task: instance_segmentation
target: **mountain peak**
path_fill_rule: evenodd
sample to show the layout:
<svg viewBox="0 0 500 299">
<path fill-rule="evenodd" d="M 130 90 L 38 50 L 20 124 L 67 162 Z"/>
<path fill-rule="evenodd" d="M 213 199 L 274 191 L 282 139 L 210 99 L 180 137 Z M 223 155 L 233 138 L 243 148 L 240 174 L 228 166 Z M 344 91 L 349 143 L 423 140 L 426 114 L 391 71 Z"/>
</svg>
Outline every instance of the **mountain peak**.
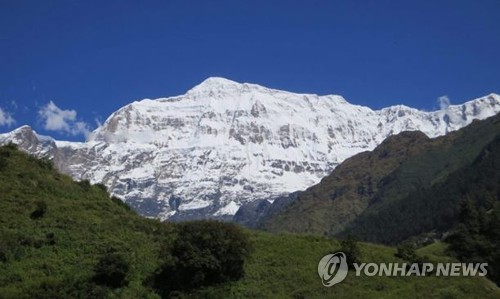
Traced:
<svg viewBox="0 0 500 299">
<path fill-rule="evenodd" d="M 29 131 L 33 131 L 33 129 L 28 125 L 24 125 L 22 126 L 17 128 L 12 131 L 13 132 L 20 132 Z"/>
<path fill-rule="evenodd" d="M 11 142 L 16 144 L 22 149 L 28 152 L 33 153 L 38 157 L 53 157 L 55 150 L 56 145 L 54 140 L 50 137 L 37 134 L 29 125 L 24 125 L 8 133 L 0 134 L 0 144 L 5 144 Z"/>
<path fill-rule="evenodd" d="M 38 139 L 38 137 L 35 131 L 28 125 L 24 125 L 22 126 L 17 128 L 8 133 L 2 134 L 1 135 L 4 139 L 7 138 L 17 138 L 24 139 L 22 138 L 29 139 Z"/>
<path fill-rule="evenodd" d="M 28 138 L 35 139 L 39 141 L 53 141 L 53 137 L 43 135 L 39 135 L 31 126 L 27 125 L 24 125 L 14 130 L 7 134 L 11 134 L 13 136 L 19 136 L 24 138 Z"/>
<path fill-rule="evenodd" d="M 228 79 L 221 77 L 213 76 L 215 77 L 209 77 L 200 83 L 200 85 L 228 85 L 241 84 L 241 83 Z"/>
<path fill-rule="evenodd" d="M 196 86 L 190 90 L 190 92 L 195 91 L 204 91 L 208 90 L 210 91 L 217 90 L 221 90 L 231 88 L 236 88 L 241 86 L 242 84 L 225 78 L 219 77 L 209 77 Z"/>
</svg>

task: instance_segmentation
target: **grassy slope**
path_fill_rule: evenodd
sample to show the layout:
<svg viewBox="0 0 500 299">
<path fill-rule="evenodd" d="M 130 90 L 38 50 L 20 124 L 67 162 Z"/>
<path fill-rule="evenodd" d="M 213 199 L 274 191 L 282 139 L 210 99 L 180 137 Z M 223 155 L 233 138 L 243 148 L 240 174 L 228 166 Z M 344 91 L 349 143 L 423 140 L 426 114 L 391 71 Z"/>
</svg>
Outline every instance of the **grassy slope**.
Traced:
<svg viewBox="0 0 500 299">
<path fill-rule="evenodd" d="M 148 292 L 141 286 L 142 280 L 156 268 L 161 236 L 168 233 L 168 227 L 157 222 L 141 218 L 130 211 L 124 206 L 111 201 L 107 193 L 98 187 L 75 183 L 70 178 L 51 169 L 45 164 L 18 151 L 1 148 L 0 155 L 9 155 L 7 165 L 0 173 L 0 236 L 4 243 L 8 241 L 19 246 L 5 249 L 8 259 L 7 263 L 0 263 L 0 294 L 7 297 L 18 298 L 35 296 L 41 285 L 47 289 L 58 288 L 62 286 L 79 288 L 81 284 L 92 276 L 92 269 L 98 259 L 108 248 L 112 248 L 124 254 L 129 263 L 133 265 L 129 279 L 131 283 L 126 293 L 130 295 L 142 296 Z M 32 220 L 29 215 L 35 210 L 35 201 L 43 200 L 47 206 L 47 211 L 42 219 Z M 56 244 L 51 246 L 46 243 L 48 232 L 55 235 Z"/>
<path fill-rule="evenodd" d="M 390 298 L 500 298 L 500 289 L 487 279 L 476 277 L 472 278 L 456 277 L 356 277 L 353 270 L 343 282 L 330 288 L 323 287 L 317 273 L 317 263 L 324 255 L 340 250 L 340 245 L 336 240 L 320 237 L 282 234 L 278 235 L 260 232 L 252 232 L 252 237 L 254 241 L 255 251 L 246 267 L 246 277 L 242 280 L 229 285 L 201 291 L 194 296 L 204 296 L 216 298 L 229 296 L 235 298 Z M 387 262 L 405 262 L 393 256 L 396 249 L 374 244 L 361 244 L 361 261 L 378 263 Z M 431 261 L 452 261 L 449 257 L 444 256 L 441 251 L 425 252 Z"/>
<path fill-rule="evenodd" d="M 12 149 L 0 148 L 0 155 L 6 163 L 0 171 L 0 249 L 7 258 L 6 262 L 0 261 L 0 298 L 57 298 L 56 294 L 61 289 L 73 296 L 89 291 L 84 288 L 93 274 L 92 269 L 99 257 L 111 247 L 124 254 L 131 267 L 128 287 L 106 293 L 111 298 L 156 298 L 156 294 L 141 284 L 158 266 L 158 255 L 162 243 L 171 236 L 171 226 L 139 217 L 121 205 L 110 200 L 108 196 L 101 188 L 73 182 L 69 177 L 59 174 L 44 163 Z M 500 298 L 500 290 L 484 278 L 403 278 L 367 277 L 356 278 L 352 274 L 342 283 L 331 288 L 323 288 L 316 271 L 317 263 L 322 256 L 339 249 L 339 243 L 335 240 L 321 237 L 290 235 L 275 235 L 261 232 L 249 231 L 254 248 L 253 253 L 245 265 L 246 276 L 240 281 L 199 291 L 191 296 L 280 298 L 294 297 L 377 298 L 413 298 L 426 297 L 469 298 L 473 295 L 482 298 Z M 393 248 L 369 244 L 362 244 L 362 260 L 369 262 L 380 262 L 395 261 Z M 39 199 L 47 203 L 47 211 L 42 218 L 35 220 L 29 218 Z M 51 246 L 47 238 L 48 233 L 54 233 L 56 242 Z"/>
</svg>

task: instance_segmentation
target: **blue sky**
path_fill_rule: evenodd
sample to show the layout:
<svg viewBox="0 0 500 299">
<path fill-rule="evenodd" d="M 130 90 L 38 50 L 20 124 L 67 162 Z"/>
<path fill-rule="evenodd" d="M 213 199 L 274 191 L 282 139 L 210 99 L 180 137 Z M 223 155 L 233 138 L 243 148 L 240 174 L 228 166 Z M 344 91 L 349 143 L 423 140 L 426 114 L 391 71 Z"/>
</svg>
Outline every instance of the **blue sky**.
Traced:
<svg viewBox="0 0 500 299">
<path fill-rule="evenodd" d="M 437 97 L 447 94 L 455 104 L 493 92 L 500 93 L 500 0 L 464 1 L 459 0 L 411 1 L 259 1 L 217 1 L 213 0 L 195 1 L 22 1 L 0 0 L 0 133 L 27 123 L 40 133 L 68 140 L 83 140 L 86 132 L 93 129 L 117 109 L 135 100 L 180 95 L 209 76 L 221 76 L 237 81 L 255 83 L 270 87 L 298 92 L 325 94 L 341 94 L 350 102 L 376 108 L 397 104 L 403 104 L 427 110 L 438 108 Z"/>
</svg>

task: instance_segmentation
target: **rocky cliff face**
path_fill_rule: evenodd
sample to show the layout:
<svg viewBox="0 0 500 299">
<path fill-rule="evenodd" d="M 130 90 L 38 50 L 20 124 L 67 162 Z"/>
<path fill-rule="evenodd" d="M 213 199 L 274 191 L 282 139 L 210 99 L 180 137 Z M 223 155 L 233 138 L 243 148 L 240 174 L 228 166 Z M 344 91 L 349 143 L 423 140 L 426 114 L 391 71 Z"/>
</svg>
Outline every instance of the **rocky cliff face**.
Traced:
<svg viewBox="0 0 500 299">
<path fill-rule="evenodd" d="M 297 94 L 267 88 L 252 84 L 242 84 L 221 78 L 209 78 L 183 95 L 174 97 L 134 102 L 113 113 L 102 126 L 96 129 L 84 144 L 58 141 L 36 135 L 29 127 L 23 127 L 10 133 L 0 135 L 0 143 L 13 141 L 32 154 L 53 158 L 57 167 L 77 179 L 88 179 L 95 183 L 104 183 L 112 193 L 120 197 L 144 215 L 164 219 L 185 219 L 213 217 L 232 217 L 241 205 L 259 199 L 269 199 L 314 185 L 347 158 L 362 151 L 371 150 L 389 136 L 407 130 L 420 130 L 432 138 L 460 128 L 477 119 L 485 118 L 500 112 L 500 97 L 494 94 L 440 111 L 424 112 L 404 106 L 396 106 L 375 111 L 365 107 L 350 104 L 340 96 L 330 95 Z"/>
</svg>

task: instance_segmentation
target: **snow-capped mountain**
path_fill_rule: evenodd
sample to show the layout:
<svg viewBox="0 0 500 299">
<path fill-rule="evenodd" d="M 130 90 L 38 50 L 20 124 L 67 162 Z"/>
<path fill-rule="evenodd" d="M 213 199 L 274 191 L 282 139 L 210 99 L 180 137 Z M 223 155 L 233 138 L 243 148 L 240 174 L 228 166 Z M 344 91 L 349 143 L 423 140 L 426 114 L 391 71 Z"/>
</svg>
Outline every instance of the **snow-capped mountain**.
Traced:
<svg viewBox="0 0 500 299">
<path fill-rule="evenodd" d="M 340 96 L 332 95 L 297 94 L 246 83 L 242 84 L 221 78 L 209 78 L 183 95 L 174 97 L 134 102 L 113 113 L 102 126 L 96 129 L 85 143 L 62 142 L 38 135 L 26 126 L 0 136 L 0 144 L 11 141 L 32 154 L 53 158 L 57 167 L 77 179 L 87 179 L 95 183 L 104 183 L 112 193 L 120 197 L 144 215 L 164 219 L 183 219 L 205 217 L 221 217 L 233 215 L 242 204 L 258 199 L 271 198 L 309 187 L 317 183 L 345 159 L 357 153 L 372 149 L 390 135 L 407 130 L 420 130 L 432 138 L 463 127 L 476 119 L 483 119 L 500 112 L 500 96 L 493 94 L 439 111 L 425 112 L 404 106 L 396 106 L 374 111 L 367 107 L 352 105 Z"/>
</svg>

